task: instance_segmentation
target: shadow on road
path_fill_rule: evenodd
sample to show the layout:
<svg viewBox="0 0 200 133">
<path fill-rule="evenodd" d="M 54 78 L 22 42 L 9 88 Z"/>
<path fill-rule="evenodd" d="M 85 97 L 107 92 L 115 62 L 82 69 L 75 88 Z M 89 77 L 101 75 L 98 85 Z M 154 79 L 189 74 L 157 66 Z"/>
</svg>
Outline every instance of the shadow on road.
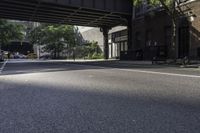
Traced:
<svg viewBox="0 0 200 133">
<path fill-rule="evenodd" d="M 121 63 L 118 61 L 100 61 L 102 62 L 96 61 L 93 62 L 36 62 L 12 63 L 8 63 L 5 68 L 3 72 L 0 76 L 3 75 L 14 75 L 19 74 L 38 73 L 52 72 L 61 71 L 74 71 L 78 70 L 97 69 L 107 69 L 111 68 L 130 69 L 149 69 L 147 70 L 156 69 L 160 69 L 169 68 L 169 66 L 161 65 L 142 64 L 126 63 L 121 62 Z"/>
<path fill-rule="evenodd" d="M 51 84 L 35 85 L 28 83 L 12 82 L 0 81 L 1 85 L 5 85 L 0 87 L 0 132 L 7 133 L 13 132 L 18 133 L 24 132 L 35 133 L 54 133 L 52 132 L 63 133 L 69 132 L 74 133 L 134 133 L 132 132 L 141 133 L 149 132 L 176 133 L 200 133 L 200 127 L 199 125 L 200 121 L 200 107 L 198 102 L 197 105 L 192 105 L 192 103 L 180 103 L 171 99 L 165 99 L 139 95 L 125 95 L 113 94 L 116 92 L 110 92 L 108 93 L 88 90 L 87 86 L 78 87 L 70 85 L 63 87 Z"/>
<path fill-rule="evenodd" d="M 12 75 L 21 74 L 38 73 L 52 72 L 69 71 L 83 70 L 90 69 L 101 69 L 103 68 L 92 66 L 82 66 L 84 65 L 80 63 L 78 64 L 71 63 L 55 62 L 33 62 L 27 63 L 27 62 L 25 63 L 7 63 L 5 68 L 0 76 L 3 75 Z"/>
</svg>

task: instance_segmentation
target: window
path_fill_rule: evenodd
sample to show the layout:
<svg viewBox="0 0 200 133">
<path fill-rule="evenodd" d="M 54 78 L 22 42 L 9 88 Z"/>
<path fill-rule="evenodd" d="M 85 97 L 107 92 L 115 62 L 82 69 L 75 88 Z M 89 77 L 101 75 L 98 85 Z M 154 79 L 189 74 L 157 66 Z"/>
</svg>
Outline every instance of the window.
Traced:
<svg viewBox="0 0 200 133">
<path fill-rule="evenodd" d="M 144 10 L 143 8 L 143 4 L 140 5 L 135 7 L 135 16 L 138 17 L 143 14 Z"/>
<path fill-rule="evenodd" d="M 145 42 L 146 46 L 151 46 L 152 42 L 152 31 L 151 30 L 147 30 L 146 33 L 146 37 Z"/>
<path fill-rule="evenodd" d="M 121 51 L 124 51 L 124 43 L 123 42 L 119 45 L 121 45 Z"/>
<path fill-rule="evenodd" d="M 140 47 L 141 43 L 141 36 L 140 32 L 136 32 L 135 35 L 135 44 L 136 48 Z"/>
<path fill-rule="evenodd" d="M 200 59 L 200 47 L 198 48 L 197 49 L 197 55 Z"/>
<path fill-rule="evenodd" d="M 161 4 L 156 5 L 158 6 L 153 6 L 149 4 L 149 0 L 143 0 L 142 4 L 140 4 L 140 5 L 135 7 L 135 16 L 138 17 L 139 17 L 145 14 L 146 13 L 147 13 L 153 10 L 160 10 L 162 6 Z"/>
<path fill-rule="evenodd" d="M 126 41 L 125 44 L 125 51 L 128 51 L 128 46 Z"/>
</svg>

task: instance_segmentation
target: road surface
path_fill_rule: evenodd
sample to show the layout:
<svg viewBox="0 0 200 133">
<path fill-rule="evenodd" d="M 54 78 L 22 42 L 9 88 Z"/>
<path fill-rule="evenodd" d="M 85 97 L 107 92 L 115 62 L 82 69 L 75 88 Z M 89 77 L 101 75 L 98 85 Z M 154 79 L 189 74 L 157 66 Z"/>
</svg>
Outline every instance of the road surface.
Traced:
<svg viewBox="0 0 200 133">
<path fill-rule="evenodd" d="M 7 61 L 0 76 L 0 132 L 3 133 L 200 133 L 200 82 L 199 71 L 187 70 L 183 69 L 152 66 L 147 67 L 136 65 L 128 68 L 122 65 L 113 65 L 108 63 L 109 65 L 99 63 L 93 64 L 58 62 L 17 62 Z"/>
</svg>

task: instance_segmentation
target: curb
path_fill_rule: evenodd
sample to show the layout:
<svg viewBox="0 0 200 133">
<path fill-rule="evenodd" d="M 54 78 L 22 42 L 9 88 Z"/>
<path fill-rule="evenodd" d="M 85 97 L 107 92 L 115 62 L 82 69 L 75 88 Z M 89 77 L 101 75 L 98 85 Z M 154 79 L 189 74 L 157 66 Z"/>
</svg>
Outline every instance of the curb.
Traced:
<svg viewBox="0 0 200 133">
<path fill-rule="evenodd" d="M 198 65 L 181 65 L 180 68 L 200 68 L 200 66 Z"/>
</svg>

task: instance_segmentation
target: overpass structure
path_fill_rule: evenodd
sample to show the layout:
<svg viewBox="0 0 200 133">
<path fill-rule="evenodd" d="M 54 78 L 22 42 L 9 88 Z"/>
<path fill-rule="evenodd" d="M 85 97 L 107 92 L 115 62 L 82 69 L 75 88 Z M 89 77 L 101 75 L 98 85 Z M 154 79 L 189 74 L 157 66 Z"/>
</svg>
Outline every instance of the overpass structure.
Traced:
<svg viewBox="0 0 200 133">
<path fill-rule="evenodd" d="M 115 26 L 120 25 L 127 25 L 129 30 L 129 44 L 131 44 L 131 26 L 132 4 L 132 0 L 0 0 L 0 18 L 20 20 L 29 21 L 41 22 L 50 23 L 64 24 L 84 26 L 99 27 L 101 28 L 104 36 L 104 48 L 105 58 L 108 59 L 108 33 L 109 29 Z"/>
</svg>

